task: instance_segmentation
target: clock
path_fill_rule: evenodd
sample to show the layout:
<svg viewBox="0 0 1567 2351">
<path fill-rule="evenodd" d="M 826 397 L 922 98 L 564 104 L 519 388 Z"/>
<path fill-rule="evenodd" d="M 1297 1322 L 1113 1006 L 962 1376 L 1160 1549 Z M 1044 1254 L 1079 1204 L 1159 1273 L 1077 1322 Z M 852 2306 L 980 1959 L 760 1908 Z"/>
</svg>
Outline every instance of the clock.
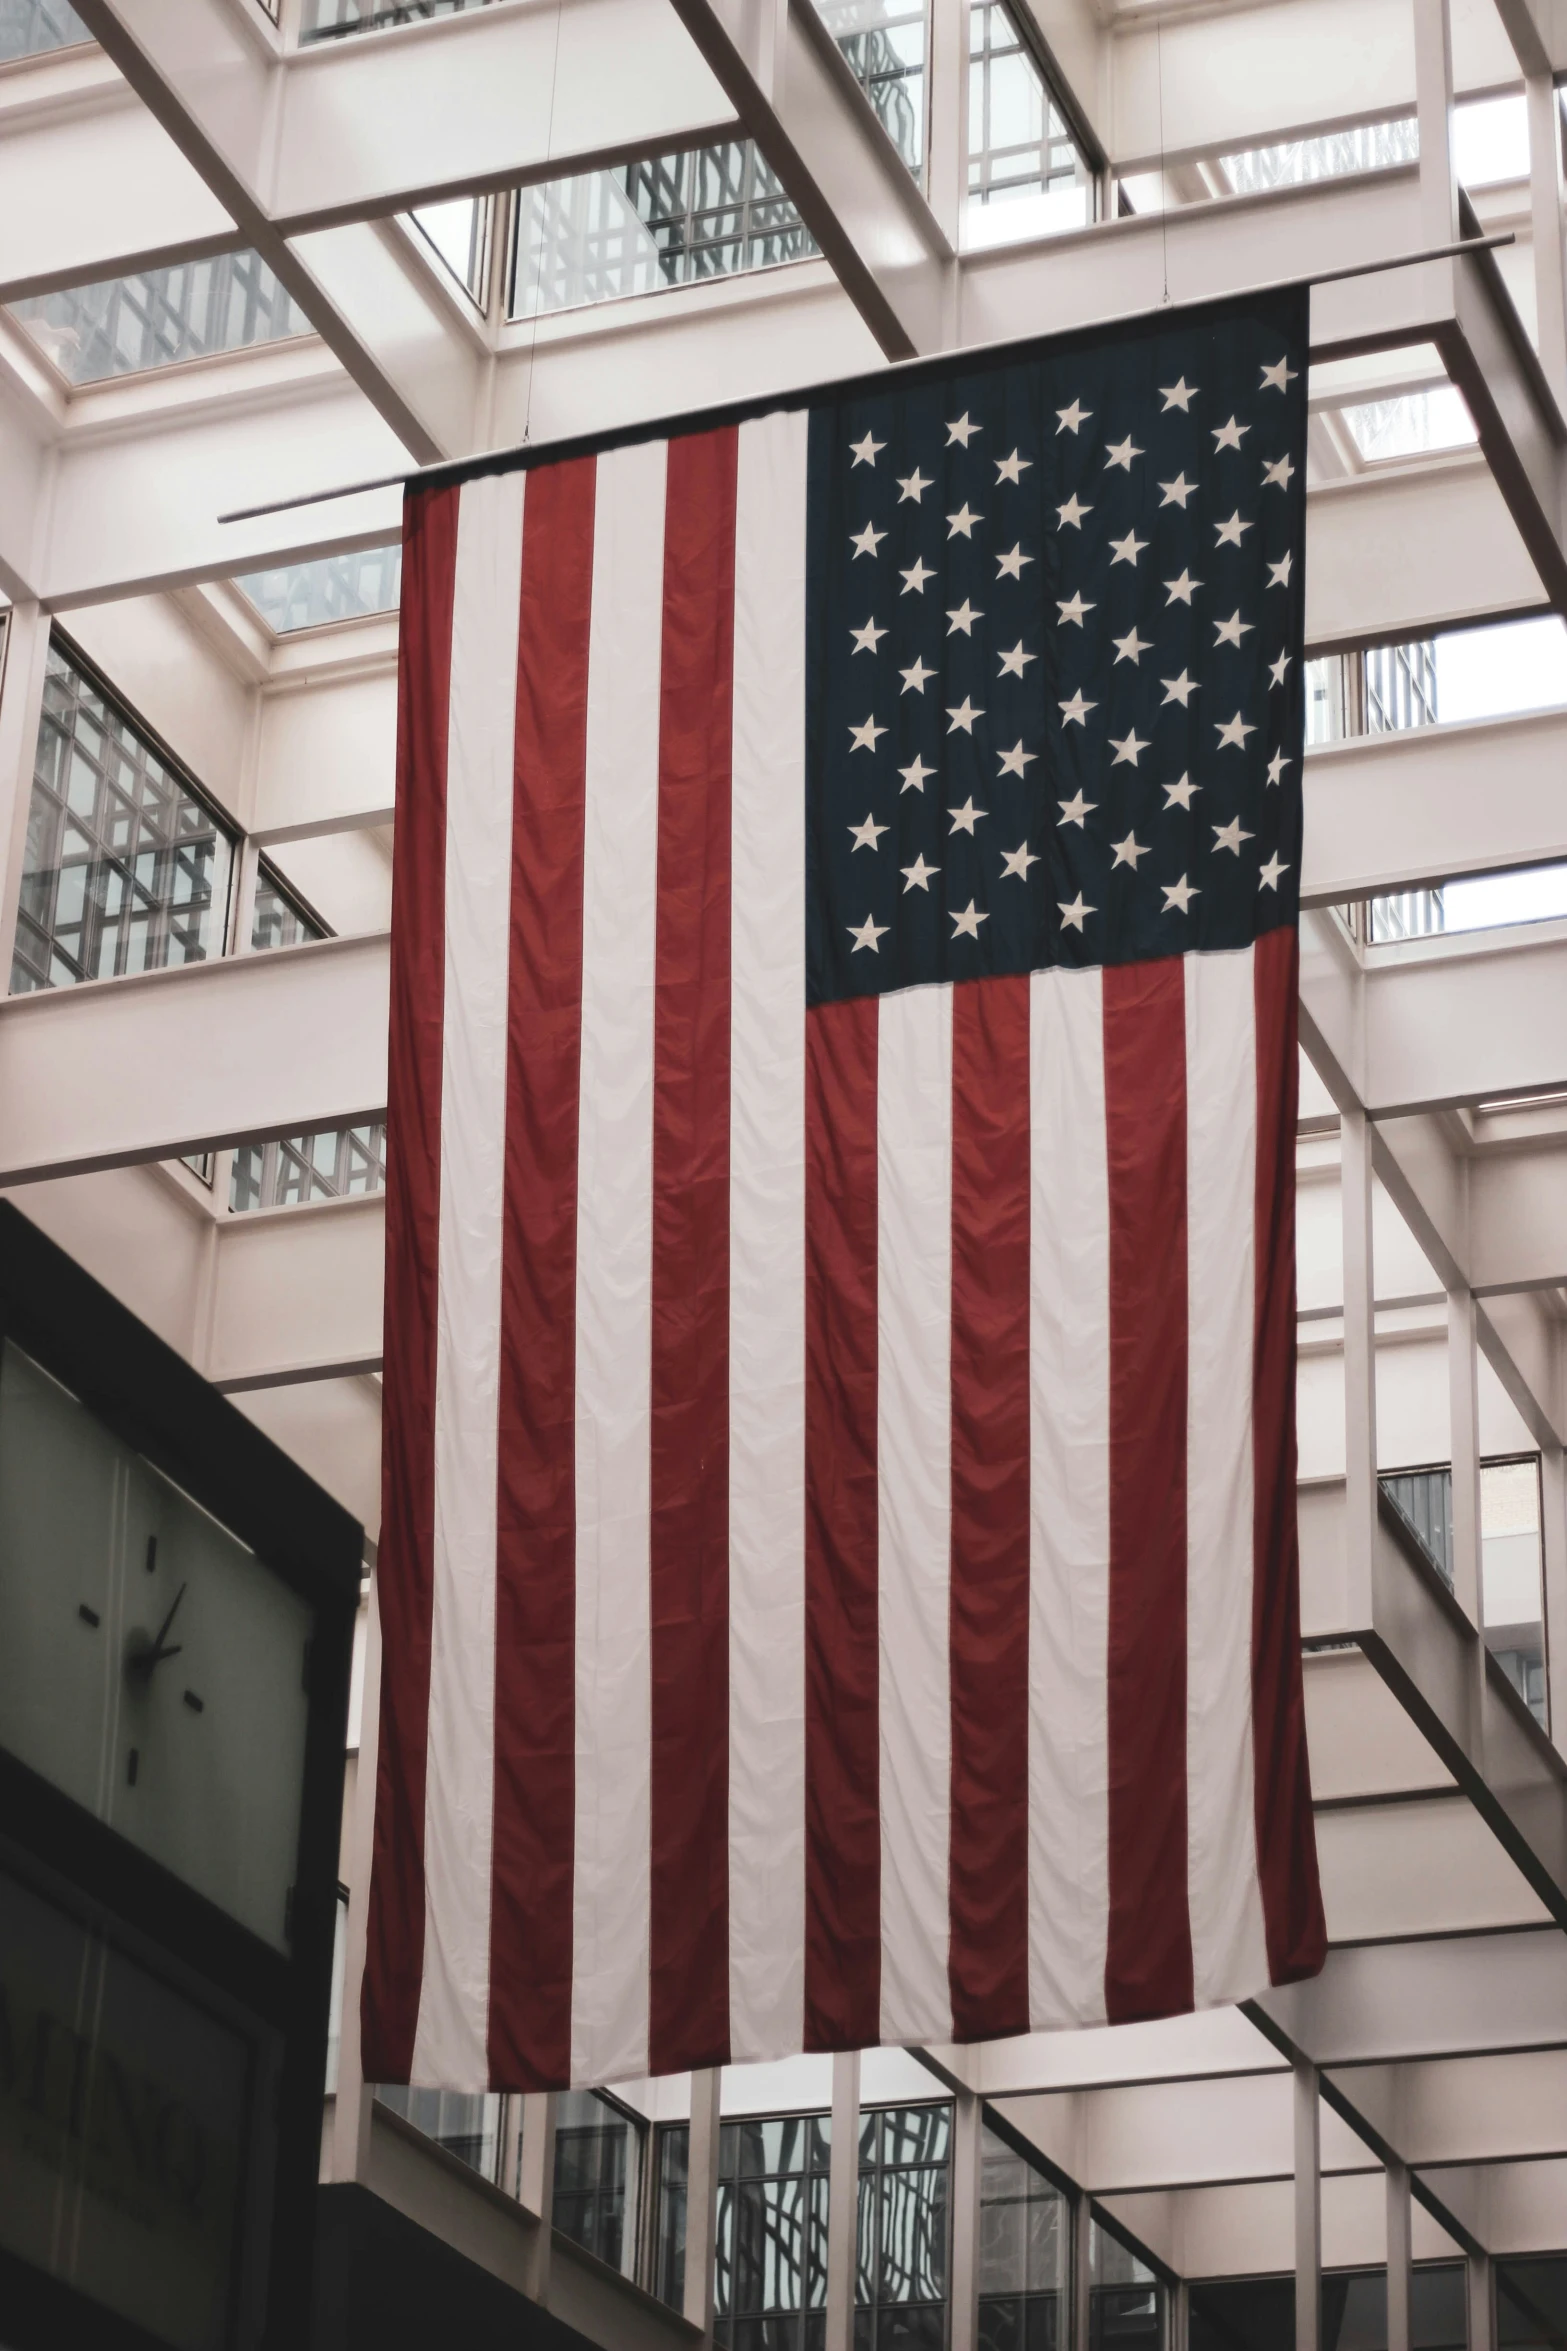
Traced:
<svg viewBox="0 0 1567 2351">
<path fill-rule="evenodd" d="M 304 1773 L 313 1610 L 253 1551 L 104 1425 L 10 1339 L 0 1353 L 0 1745 L 275 1948 L 288 1947 Z"/>
</svg>

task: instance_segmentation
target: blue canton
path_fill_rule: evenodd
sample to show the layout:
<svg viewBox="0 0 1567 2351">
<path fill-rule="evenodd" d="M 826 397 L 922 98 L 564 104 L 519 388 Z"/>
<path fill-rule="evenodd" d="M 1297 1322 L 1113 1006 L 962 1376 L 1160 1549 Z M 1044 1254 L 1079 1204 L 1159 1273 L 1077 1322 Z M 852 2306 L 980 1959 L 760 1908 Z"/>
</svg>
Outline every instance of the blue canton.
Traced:
<svg viewBox="0 0 1567 2351">
<path fill-rule="evenodd" d="M 853 388 L 810 412 L 807 623 L 808 995 L 815 1002 L 1044 967 L 1116 963 L 1239 946 L 1297 918 L 1301 836 L 1307 295 L 1295 291 L 1010 350 L 992 359 Z"/>
</svg>

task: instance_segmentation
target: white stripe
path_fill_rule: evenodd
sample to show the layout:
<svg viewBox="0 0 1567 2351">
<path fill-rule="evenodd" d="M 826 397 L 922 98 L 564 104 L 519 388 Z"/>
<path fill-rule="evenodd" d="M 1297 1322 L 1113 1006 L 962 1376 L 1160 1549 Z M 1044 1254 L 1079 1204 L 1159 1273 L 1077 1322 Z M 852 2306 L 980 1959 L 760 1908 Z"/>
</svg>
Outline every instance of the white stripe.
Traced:
<svg viewBox="0 0 1567 2351">
<path fill-rule="evenodd" d="M 1233 2001 L 1266 1988 L 1269 1974 L 1255 1838 L 1251 1673 L 1253 1550 L 1252 1384 L 1254 1335 L 1256 1072 L 1253 952 L 1190 955 L 1185 959 L 1188 1207 L 1187 1670 L 1188 1893 L 1197 2006 Z"/>
<path fill-rule="evenodd" d="M 1037 2030 L 1102 2022 L 1109 1894 L 1107 1672 L 1109 1597 L 1109 1231 L 1101 973 L 1054 969 L 1031 979 L 1031 1524 L 1029 1796 L 1029 1965 L 1031 2025 Z"/>
<path fill-rule="evenodd" d="M 513 474 L 470 483 L 461 492 L 455 570 L 450 679 L 444 917 L 444 1004 L 434 1450 L 434 1548 L 425 1841 L 425 1932 L 422 1985 L 412 2061 L 414 2082 L 470 2091 L 486 2087 L 493 1795 L 497 1443 L 513 768 L 525 475 Z"/>
<path fill-rule="evenodd" d="M 878 1057 L 878 1432 L 882 2040 L 889 2042 L 951 2038 L 948 1955 L 950 1812 L 950 1376 L 952 991 L 933 986 L 886 997 L 880 1003 Z"/>
<path fill-rule="evenodd" d="M 593 2082 L 638 2076 L 647 2070 L 650 1870 L 649 1774 L 651 1738 L 649 1536 L 653 1072 L 662 581 L 667 444 L 653 443 L 597 459 L 586 745 L 576 1311 L 576 1503 L 575 1828 L 572 2080 Z"/>
<path fill-rule="evenodd" d="M 802 2046 L 804 2010 L 804 923 L 805 500 L 808 420 L 803 411 L 750 422 L 739 430 L 735 572 L 731 990 L 730 1609 L 729 1965 L 731 2055 L 736 2062 L 788 2055 Z"/>
</svg>

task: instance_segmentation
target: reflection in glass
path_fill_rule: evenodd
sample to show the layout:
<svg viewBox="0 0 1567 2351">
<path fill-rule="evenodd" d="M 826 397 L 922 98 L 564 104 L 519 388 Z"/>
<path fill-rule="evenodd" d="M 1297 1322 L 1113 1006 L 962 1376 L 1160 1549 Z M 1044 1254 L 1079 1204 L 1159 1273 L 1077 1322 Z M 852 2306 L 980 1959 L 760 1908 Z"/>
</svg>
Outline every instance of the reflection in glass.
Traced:
<svg viewBox="0 0 1567 2351">
<path fill-rule="evenodd" d="M 924 156 L 924 110 L 927 33 L 925 0 L 826 0 L 816 0 L 816 9 L 860 83 L 885 130 L 915 179 L 922 179 Z"/>
<path fill-rule="evenodd" d="M 716 2341 L 734 2351 L 749 2351 L 752 2343 L 765 2341 L 769 2351 L 804 2351 L 821 2338 L 811 2315 L 825 2308 L 830 2120 L 824 2115 L 741 2120 L 724 2125 L 721 2135 L 716 2253 Z"/>
<path fill-rule="evenodd" d="M 337 555 L 238 577 L 236 583 L 276 636 L 392 611 L 398 607 L 403 554 L 399 543 Z"/>
<path fill-rule="evenodd" d="M 1481 1463 L 1480 1477 L 1482 1619 L 1487 1647 L 1542 1727 L 1548 1727 L 1539 1455 Z M 1378 1483 L 1406 1530 L 1447 1586 L 1453 1588 L 1452 1468 L 1445 1465 L 1383 1473 Z"/>
<path fill-rule="evenodd" d="M 468 7 L 489 4 L 489 0 L 303 0 L 300 40 L 306 42 L 378 30 L 461 12 Z"/>
<path fill-rule="evenodd" d="M 497 2182 L 500 2153 L 500 2095 L 493 2093 L 466 2093 L 388 2085 L 379 2085 L 374 2095 L 385 2106 L 488 2181 Z"/>
<path fill-rule="evenodd" d="M 1405 165 L 1419 160 L 1418 124 L 1412 116 L 1352 126 L 1337 132 L 1221 155 L 1216 162 L 1229 188 L 1238 194 L 1299 185 Z"/>
<path fill-rule="evenodd" d="M 861 2120 L 855 2346 L 862 2351 L 939 2351 L 945 2339 L 948 2272 L 951 2106 L 944 2104 L 868 2111 Z"/>
<path fill-rule="evenodd" d="M 626 2111 L 593 2091 L 563 2093 L 557 2101 L 553 2216 L 554 2227 L 615 2270 L 629 2273 L 633 2263 L 637 2157 L 640 2127 Z"/>
<path fill-rule="evenodd" d="M 983 2130 L 979 2256 L 979 2351 L 1054 2351 L 1063 2338 L 1069 2252 L 1067 2201 L 1046 2175 L 988 2128 Z"/>
<path fill-rule="evenodd" d="M 56 640 L 50 647 L 23 868 L 11 987 L 14 993 L 206 960 L 223 952 L 233 838 L 129 716 Z"/>
<path fill-rule="evenodd" d="M 252 251 L 240 251 L 25 298 L 9 307 L 34 341 L 71 384 L 82 385 L 311 333 L 311 324 L 267 265 Z"/>
<path fill-rule="evenodd" d="M 277 875 L 263 862 L 259 869 L 253 914 L 251 942 L 252 951 L 265 951 L 297 944 L 318 941 L 328 935 L 323 927 L 293 895 Z"/>
<path fill-rule="evenodd" d="M 67 0 L 0 0 L 0 63 L 89 42 L 94 37 Z"/>
<path fill-rule="evenodd" d="M 1037 61 L 1002 0 L 981 0 L 971 8 L 968 95 L 968 180 L 970 241 L 1000 233 L 1014 237 L 1084 226 L 1094 217 L 1093 177 Z M 976 210 L 1004 201 L 1010 206 L 1032 198 L 1026 208 L 988 225 Z"/>
<path fill-rule="evenodd" d="M 385 1130 L 382 1121 L 365 1125 L 288 1137 L 236 1148 L 232 1164 L 229 1208 L 235 1213 L 380 1192 L 385 1182 Z"/>
</svg>

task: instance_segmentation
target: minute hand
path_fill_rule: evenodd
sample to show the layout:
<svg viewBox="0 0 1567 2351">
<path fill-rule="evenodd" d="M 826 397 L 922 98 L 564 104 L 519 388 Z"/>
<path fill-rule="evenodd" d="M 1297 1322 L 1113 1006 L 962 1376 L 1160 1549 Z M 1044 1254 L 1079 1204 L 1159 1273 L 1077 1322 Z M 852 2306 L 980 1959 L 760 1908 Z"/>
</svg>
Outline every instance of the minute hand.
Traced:
<svg viewBox="0 0 1567 2351">
<path fill-rule="evenodd" d="M 182 1583 L 148 1651 L 143 1652 L 136 1662 L 140 1670 L 149 1673 L 159 1662 L 181 1652 L 182 1644 L 166 1645 L 166 1637 L 188 1586 Z"/>
</svg>

